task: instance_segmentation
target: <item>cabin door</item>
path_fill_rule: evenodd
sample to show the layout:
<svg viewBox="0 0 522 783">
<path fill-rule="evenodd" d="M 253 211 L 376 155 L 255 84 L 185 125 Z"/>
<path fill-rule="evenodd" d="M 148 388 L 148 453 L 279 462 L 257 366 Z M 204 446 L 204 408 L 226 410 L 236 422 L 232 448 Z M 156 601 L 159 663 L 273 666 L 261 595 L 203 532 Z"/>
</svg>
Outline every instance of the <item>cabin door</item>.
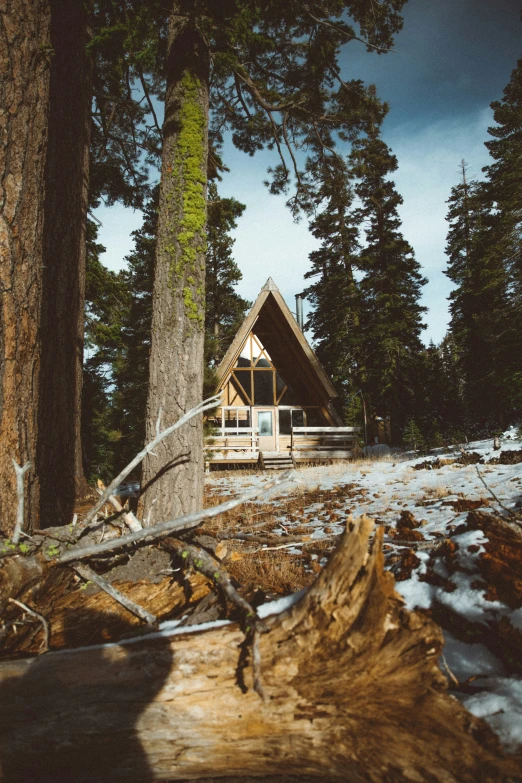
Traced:
<svg viewBox="0 0 522 783">
<path fill-rule="evenodd" d="M 261 409 L 255 407 L 255 422 L 254 426 L 259 429 L 259 450 L 263 452 L 276 450 L 276 428 L 275 409 L 271 408 Z"/>
</svg>

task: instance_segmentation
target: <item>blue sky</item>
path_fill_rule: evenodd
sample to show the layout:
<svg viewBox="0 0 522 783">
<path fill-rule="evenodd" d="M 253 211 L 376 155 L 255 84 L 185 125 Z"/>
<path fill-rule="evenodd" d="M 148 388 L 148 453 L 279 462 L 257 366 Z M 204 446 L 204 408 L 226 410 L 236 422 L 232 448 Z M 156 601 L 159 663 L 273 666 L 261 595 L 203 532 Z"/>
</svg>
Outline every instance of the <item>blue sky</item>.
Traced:
<svg viewBox="0 0 522 783">
<path fill-rule="evenodd" d="M 451 286 L 443 271 L 445 267 L 446 203 L 451 187 L 459 181 L 458 165 L 463 157 L 468 163 L 470 176 L 479 177 L 489 159 L 484 143 L 488 138 L 487 127 L 493 123 L 489 103 L 500 98 L 518 58 L 522 56 L 521 0 L 409 0 L 403 11 L 404 28 L 395 41 L 394 52 L 385 55 L 367 54 L 363 45 L 354 42 L 347 46 L 343 61 L 344 76 L 376 84 L 378 93 L 391 106 L 383 128 L 383 137 L 399 160 L 399 168 L 393 178 L 404 201 L 401 211 L 404 235 L 413 247 L 429 283 L 424 287 L 423 302 L 428 308 L 424 340 L 439 342 L 446 332 L 448 320 L 447 299 Z M 305 288 L 304 274 L 309 268 L 308 254 L 317 245 L 308 231 L 306 219 L 295 225 L 281 198 L 269 195 L 263 184 L 267 167 L 275 162 L 271 153 L 260 153 L 252 159 L 226 143 L 223 160 L 231 170 L 220 185 L 221 196 L 233 196 L 248 206 L 236 230 L 234 256 L 244 276 L 237 291 L 253 301 L 269 275 L 273 278 L 293 311 L 294 295 Z M 109 209 L 100 208 L 96 214 L 101 221 L 100 240 L 107 248 L 103 261 L 112 268 L 120 268 L 132 246 L 130 232 L 140 226 L 140 215 L 117 205 Z"/>
</svg>

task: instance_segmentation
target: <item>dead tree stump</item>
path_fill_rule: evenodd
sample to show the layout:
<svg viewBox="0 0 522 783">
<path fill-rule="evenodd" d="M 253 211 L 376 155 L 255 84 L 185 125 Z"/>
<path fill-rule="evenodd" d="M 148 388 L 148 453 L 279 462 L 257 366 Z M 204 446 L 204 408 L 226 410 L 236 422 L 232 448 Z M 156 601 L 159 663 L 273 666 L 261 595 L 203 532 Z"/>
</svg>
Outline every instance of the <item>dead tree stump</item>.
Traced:
<svg viewBox="0 0 522 783">
<path fill-rule="evenodd" d="M 501 755 L 495 735 L 447 693 L 445 679 L 436 665 L 443 641 L 440 629 L 425 616 L 407 611 L 393 588 L 393 577 L 384 571 L 380 530 L 368 552 L 372 522 L 364 517 L 350 526 L 326 568 L 301 600 L 285 612 L 265 619 L 266 633 L 256 634 L 247 649 L 243 632 L 234 624 L 169 637 L 154 635 L 130 643 L 45 654 L 35 659 L 0 663 L 0 757 L 5 781 L 133 781 L 191 779 L 202 777 L 295 774 L 362 783 L 477 783 L 497 783 L 522 780 L 518 764 Z M 254 670 L 259 675 L 264 699 L 253 689 Z"/>
</svg>

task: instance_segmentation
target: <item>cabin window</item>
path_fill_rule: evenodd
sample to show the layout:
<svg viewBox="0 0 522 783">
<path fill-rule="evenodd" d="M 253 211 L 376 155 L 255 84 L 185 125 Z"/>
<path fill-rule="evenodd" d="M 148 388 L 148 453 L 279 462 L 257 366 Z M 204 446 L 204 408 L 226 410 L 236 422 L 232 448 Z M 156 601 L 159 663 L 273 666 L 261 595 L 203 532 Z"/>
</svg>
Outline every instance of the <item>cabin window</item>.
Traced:
<svg viewBox="0 0 522 783">
<path fill-rule="evenodd" d="M 250 427 L 250 412 L 249 408 L 240 407 L 236 408 L 224 408 L 222 412 L 223 420 L 222 418 L 224 428 L 233 428 Z"/>
<path fill-rule="evenodd" d="M 240 370 L 236 369 L 232 376 L 238 386 L 238 390 L 245 398 L 246 402 L 250 403 L 252 399 L 252 385 L 251 370 Z"/>
<path fill-rule="evenodd" d="M 284 396 L 286 404 L 293 404 L 295 395 L 291 389 L 275 368 L 270 355 L 259 337 L 252 333 L 248 337 L 238 358 L 235 367 L 232 372 L 231 379 L 237 391 L 246 404 L 259 406 L 264 405 L 278 405 Z"/>
<path fill-rule="evenodd" d="M 319 408 L 307 408 L 307 427 L 319 427 L 324 425 L 324 418 Z"/>
<path fill-rule="evenodd" d="M 292 427 L 305 427 L 304 411 L 300 409 L 295 409 L 297 410 L 292 410 Z"/>
<path fill-rule="evenodd" d="M 280 435 L 291 435 L 291 411 L 287 409 L 279 409 L 279 431 Z"/>
<path fill-rule="evenodd" d="M 291 427 L 301 427 L 305 426 L 304 421 L 304 411 L 301 409 L 279 409 L 279 431 L 280 435 L 291 435 Z"/>
<path fill-rule="evenodd" d="M 269 371 L 258 370 L 253 372 L 254 378 L 254 405 L 274 405 L 273 372 L 269 370 Z"/>
</svg>

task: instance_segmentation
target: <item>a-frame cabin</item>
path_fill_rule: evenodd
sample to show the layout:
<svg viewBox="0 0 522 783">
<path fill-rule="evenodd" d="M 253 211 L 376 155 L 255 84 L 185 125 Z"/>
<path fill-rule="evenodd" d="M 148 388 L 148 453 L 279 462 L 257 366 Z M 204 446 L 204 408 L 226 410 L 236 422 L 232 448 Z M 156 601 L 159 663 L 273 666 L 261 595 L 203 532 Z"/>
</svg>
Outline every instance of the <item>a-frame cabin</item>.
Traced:
<svg viewBox="0 0 522 783">
<path fill-rule="evenodd" d="M 349 456 L 355 441 L 357 428 L 344 428 L 337 407 L 338 395 L 273 281 L 269 278 L 217 369 L 218 391 L 223 391 L 223 403 L 212 419 L 215 432 L 207 447 L 210 462 L 244 462 L 279 463 L 308 459 L 329 459 Z"/>
</svg>

